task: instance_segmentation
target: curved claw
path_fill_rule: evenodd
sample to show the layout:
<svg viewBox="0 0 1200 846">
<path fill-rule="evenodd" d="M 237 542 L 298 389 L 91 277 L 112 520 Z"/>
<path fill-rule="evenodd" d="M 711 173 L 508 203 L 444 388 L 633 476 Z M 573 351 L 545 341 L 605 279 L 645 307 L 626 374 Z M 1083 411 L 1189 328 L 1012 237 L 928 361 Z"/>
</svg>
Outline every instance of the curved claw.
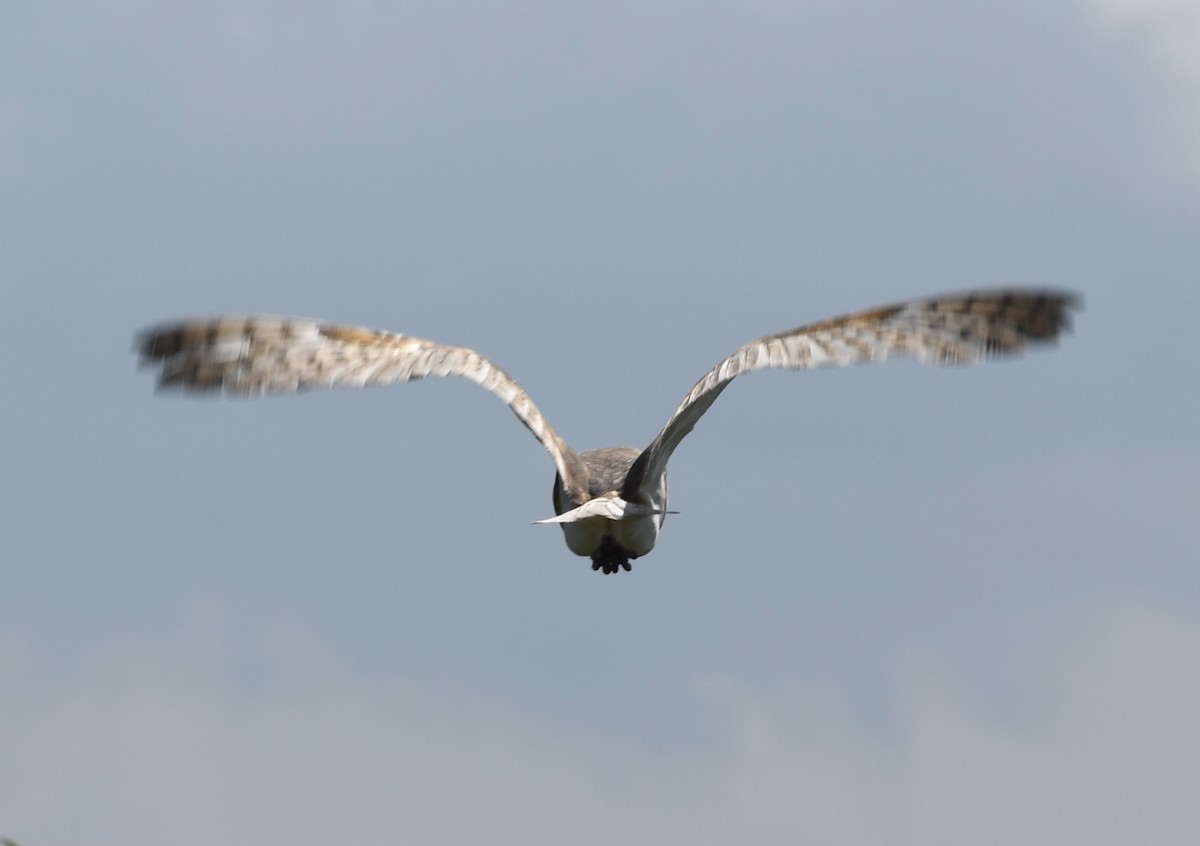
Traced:
<svg viewBox="0 0 1200 846">
<path fill-rule="evenodd" d="M 593 570 L 609 574 L 620 572 L 622 568 L 627 572 L 631 572 L 630 559 L 638 557 L 616 543 L 611 536 L 604 536 L 591 556 Z"/>
<path fill-rule="evenodd" d="M 622 568 L 627 572 L 631 572 L 631 563 L 626 560 L 609 561 L 601 560 L 593 560 L 592 567 L 593 571 L 600 571 L 607 575 L 620 572 Z"/>
</svg>

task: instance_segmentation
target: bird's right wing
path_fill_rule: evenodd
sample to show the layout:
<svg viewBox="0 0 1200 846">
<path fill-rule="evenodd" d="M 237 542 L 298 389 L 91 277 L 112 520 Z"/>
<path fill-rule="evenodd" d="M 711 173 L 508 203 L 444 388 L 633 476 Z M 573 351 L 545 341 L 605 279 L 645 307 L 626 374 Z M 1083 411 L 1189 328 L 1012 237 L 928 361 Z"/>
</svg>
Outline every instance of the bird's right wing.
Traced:
<svg viewBox="0 0 1200 846">
<path fill-rule="evenodd" d="M 158 386 L 179 386 L 196 391 L 216 390 L 248 396 L 316 388 L 359 387 L 411 381 L 430 376 L 461 375 L 501 398 L 549 452 L 567 488 L 586 491 L 586 478 L 579 458 L 554 430 L 522 387 L 489 359 L 469 348 L 445 345 L 406 335 L 300 319 L 257 317 L 223 317 L 157 327 L 140 334 L 137 344 L 141 364 L 159 366 Z"/>
<path fill-rule="evenodd" d="M 740 374 L 770 368 L 807 369 L 907 357 L 926 363 L 949 365 L 971 365 L 983 358 L 1019 354 L 1032 344 L 1053 342 L 1069 324 L 1070 311 L 1078 306 L 1077 298 L 1068 292 L 1001 290 L 965 293 L 911 301 L 851 314 L 757 339 L 735 351 L 696 383 L 656 438 L 633 463 L 621 493 L 628 501 L 645 501 L 678 445 L 729 383 Z"/>
</svg>

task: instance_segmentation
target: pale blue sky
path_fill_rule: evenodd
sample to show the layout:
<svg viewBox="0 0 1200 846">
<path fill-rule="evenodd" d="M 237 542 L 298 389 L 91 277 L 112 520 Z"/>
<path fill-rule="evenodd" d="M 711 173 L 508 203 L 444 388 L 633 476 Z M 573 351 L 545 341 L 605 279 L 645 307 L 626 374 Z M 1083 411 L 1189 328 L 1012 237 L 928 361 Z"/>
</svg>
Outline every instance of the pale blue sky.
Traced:
<svg viewBox="0 0 1200 846">
<path fill-rule="evenodd" d="M 1189 0 L 651 3 L 91 2 L 4 5 L 0 19 L 0 360 L 7 362 L 0 469 L 0 835 L 36 844 L 751 843 L 929 844 L 1178 842 L 1199 831 L 1200 735 L 1200 420 L 1193 327 L 1200 295 L 1200 4 Z M 300 314 L 475 346 L 515 375 L 575 448 L 647 443 L 698 376 L 745 340 L 812 320 L 916 295 L 1006 284 L 1077 289 L 1087 306 L 1061 349 L 961 372 L 899 364 L 839 371 L 755 374 L 733 385 L 674 456 L 671 518 L 654 553 L 617 578 L 595 575 L 548 526 L 553 463 L 497 399 L 460 379 L 251 402 L 158 397 L 130 354 L 134 331 L 165 318 L 232 311 Z"/>
</svg>

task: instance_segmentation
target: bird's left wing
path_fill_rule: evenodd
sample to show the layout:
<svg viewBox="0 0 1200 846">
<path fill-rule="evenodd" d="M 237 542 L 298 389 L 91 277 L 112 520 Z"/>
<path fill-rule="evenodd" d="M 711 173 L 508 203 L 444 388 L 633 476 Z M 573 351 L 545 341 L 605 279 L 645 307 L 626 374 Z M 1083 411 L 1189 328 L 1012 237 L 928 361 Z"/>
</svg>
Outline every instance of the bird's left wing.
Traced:
<svg viewBox="0 0 1200 846">
<path fill-rule="evenodd" d="M 926 363 L 949 365 L 971 365 L 983 358 L 1019 354 L 1032 344 L 1053 342 L 1069 324 L 1070 312 L 1079 302 L 1071 293 L 1050 291 L 1001 290 L 972 292 L 911 301 L 855 313 L 757 339 L 734 352 L 698 381 L 654 440 L 633 463 L 621 492 L 625 500 L 646 501 L 674 450 L 729 383 L 740 374 L 770 368 L 807 369 L 907 357 Z"/>
<path fill-rule="evenodd" d="M 196 391 L 214 390 L 249 396 L 317 388 L 358 387 L 411 381 L 430 376 L 462 376 L 501 398 L 550 453 L 565 484 L 587 489 L 580 460 L 551 426 L 522 387 L 492 361 L 471 349 L 441 344 L 406 335 L 300 319 L 260 317 L 223 317 L 156 327 L 141 334 L 136 341 L 141 363 L 159 367 L 158 386 L 177 386 Z"/>
</svg>

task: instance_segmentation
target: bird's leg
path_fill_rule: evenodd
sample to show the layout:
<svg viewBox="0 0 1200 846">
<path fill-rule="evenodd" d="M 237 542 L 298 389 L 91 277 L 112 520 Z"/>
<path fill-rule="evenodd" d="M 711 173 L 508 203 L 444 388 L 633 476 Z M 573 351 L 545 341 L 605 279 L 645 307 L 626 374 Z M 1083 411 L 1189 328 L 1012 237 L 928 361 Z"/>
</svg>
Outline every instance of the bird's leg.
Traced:
<svg viewBox="0 0 1200 846">
<path fill-rule="evenodd" d="M 592 569 L 607 574 L 617 573 L 623 568 L 627 573 L 631 571 L 630 557 L 636 558 L 618 544 L 612 541 L 610 537 L 605 537 L 592 555 Z"/>
<path fill-rule="evenodd" d="M 593 560 L 592 570 L 601 571 L 605 574 L 610 574 L 619 572 L 623 567 L 626 572 L 631 572 L 631 565 L 629 561 L 625 560 L 609 560 L 605 561 L 597 560 Z"/>
</svg>

